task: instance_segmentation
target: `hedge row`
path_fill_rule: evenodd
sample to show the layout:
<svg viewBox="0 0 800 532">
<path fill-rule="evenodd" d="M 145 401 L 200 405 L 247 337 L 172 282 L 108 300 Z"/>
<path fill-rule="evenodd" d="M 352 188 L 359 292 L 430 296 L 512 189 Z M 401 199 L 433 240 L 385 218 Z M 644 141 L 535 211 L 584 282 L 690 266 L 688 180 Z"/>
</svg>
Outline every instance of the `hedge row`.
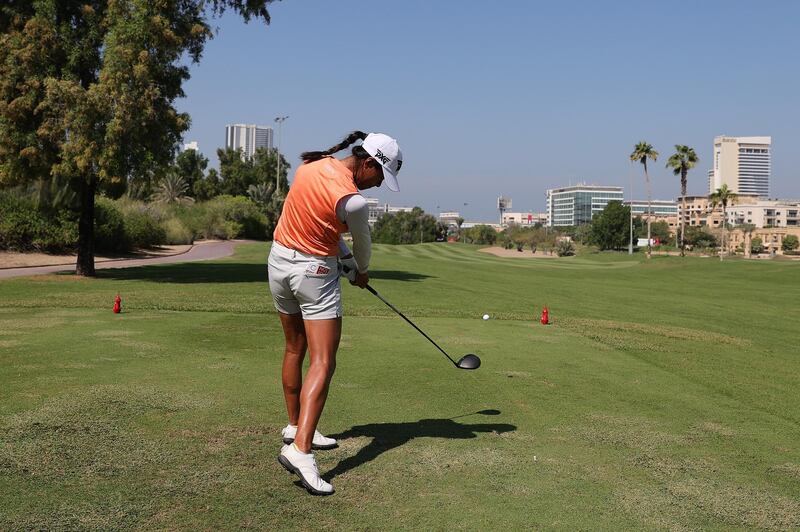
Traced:
<svg viewBox="0 0 800 532">
<path fill-rule="evenodd" d="M 230 239 L 240 237 L 261 240 L 268 238 L 268 220 L 255 203 L 244 197 L 219 196 L 207 202 L 185 205 L 162 205 L 125 199 L 113 200 L 103 197 L 97 197 L 95 208 L 96 252 L 118 253 L 165 244 L 188 244 L 197 239 L 213 238 Z M 30 199 L 17 197 L 9 193 L 0 192 L 0 250 L 60 252 L 75 251 L 78 238 L 77 214 L 65 210 L 54 214 L 40 211 Z"/>
</svg>

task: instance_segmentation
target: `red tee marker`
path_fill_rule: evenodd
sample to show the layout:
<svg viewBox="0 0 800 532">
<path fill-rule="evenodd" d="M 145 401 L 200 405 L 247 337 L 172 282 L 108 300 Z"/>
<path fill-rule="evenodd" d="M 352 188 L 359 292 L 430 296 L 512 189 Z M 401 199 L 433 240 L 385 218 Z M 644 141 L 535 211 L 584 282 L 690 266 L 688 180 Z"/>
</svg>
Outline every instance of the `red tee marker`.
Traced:
<svg viewBox="0 0 800 532">
<path fill-rule="evenodd" d="M 120 313 L 121 311 L 121 299 L 118 293 L 115 299 L 113 310 L 114 313 Z"/>
<path fill-rule="evenodd" d="M 546 305 L 543 309 L 540 320 L 541 324 L 546 325 L 550 324 L 549 323 L 549 312 L 547 307 Z"/>
</svg>

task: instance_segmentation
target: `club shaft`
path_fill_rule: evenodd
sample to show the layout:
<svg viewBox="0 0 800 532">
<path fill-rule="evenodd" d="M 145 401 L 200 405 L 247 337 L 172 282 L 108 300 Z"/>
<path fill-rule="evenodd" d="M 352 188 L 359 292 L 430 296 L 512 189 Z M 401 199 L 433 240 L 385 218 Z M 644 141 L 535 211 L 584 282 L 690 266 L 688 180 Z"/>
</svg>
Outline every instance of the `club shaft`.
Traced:
<svg viewBox="0 0 800 532">
<path fill-rule="evenodd" d="M 438 349 L 457 367 L 457 364 L 439 345 L 400 311 L 384 298 L 375 290 L 367 284 L 366 289 L 376 296 L 401 317 L 419 332 L 427 339 Z"/>
</svg>

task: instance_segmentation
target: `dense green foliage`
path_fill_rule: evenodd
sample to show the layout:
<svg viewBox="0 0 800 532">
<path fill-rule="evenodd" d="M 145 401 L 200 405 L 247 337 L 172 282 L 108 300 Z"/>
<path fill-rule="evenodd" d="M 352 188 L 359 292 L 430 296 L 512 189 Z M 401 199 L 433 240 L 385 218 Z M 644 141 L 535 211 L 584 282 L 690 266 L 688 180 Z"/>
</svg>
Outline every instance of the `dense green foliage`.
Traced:
<svg viewBox="0 0 800 532">
<path fill-rule="evenodd" d="M 650 233 L 653 240 L 659 240 L 662 246 L 670 243 L 674 244 L 674 239 L 670 232 L 669 225 L 666 221 L 660 220 L 651 223 Z M 647 229 L 646 224 L 642 223 L 640 218 L 637 225 L 636 234 L 638 238 L 647 238 Z"/>
<path fill-rule="evenodd" d="M 624 205 L 619 201 L 610 201 L 604 209 L 592 219 L 589 237 L 590 242 L 602 250 L 622 250 L 628 247 L 630 239 L 630 207 Z"/>
<path fill-rule="evenodd" d="M 759 237 L 752 237 L 750 246 L 751 248 L 751 253 L 756 254 L 762 253 L 765 249 L 762 239 Z"/>
<path fill-rule="evenodd" d="M 97 250 L 104 253 L 122 253 L 164 244 L 191 244 L 195 239 L 214 238 L 230 239 L 241 238 L 264 240 L 271 238 L 270 222 L 256 202 L 244 197 L 219 196 L 209 201 L 190 204 L 169 204 L 147 203 L 126 198 L 115 200 L 104 197 L 96 198 L 94 228 Z M 68 211 L 56 211 L 53 215 L 36 207 L 28 196 L 22 199 L 8 192 L 0 192 L 0 250 L 25 251 L 74 252 L 77 244 L 77 224 L 74 217 L 70 218 Z"/>
<path fill-rule="evenodd" d="M 58 253 L 72 250 L 77 240 L 77 223 L 73 216 L 67 211 L 50 211 L 38 207 L 33 199 L 27 196 L 19 196 L 7 191 L 0 191 L 0 250 L 19 251 L 42 251 Z"/>
<path fill-rule="evenodd" d="M 409 530 L 739 530 L 799 528 L 800 413 L 796 329 L 800 313 L 792 287 L 800 282 L 797 262 L 733 261 L 599 253 L 565 259 L 502 259 L 477 251 L 477 245 L 439 244 L 374 247 L 370 284 L 454 356 L 475 351 L 484 365 L 474 373 L 457 370 L 430 344 L 369 292 L 344 284 L 344 335 L 320 430 L 339 437 L 340 448 L 315 454 L 322 473 L 338 490 L 325 500 L 308 496 L 276 461 L 286 417 L 280 381 L 283 335 L 268 290 L 265 267 L 268 245 L 245 246 L 228 260 L 99 271 L 97 279 L 79 280 L 68 274 L 0 282 L 0 530 L 139 529 L 200 530 L 258 529 Z M 536 321 L 546 304 L 554 324 L 544 327 Z M 122 296 L 123 314 L 111 314 L 115 294 Z"/>
<path fill-rule="evenodd" d="M 800 241 L 799 241 L 797 236 L 793 235 L 787 235 L 783 238 L 782 245 L 782 251 L 792 251 L 797 250 L 800 245 Z"/>
<path fill-rule="evenodd" d="M 462 229 L 463 233 L 463 240 L 467 243 L 486 245 L 494 245 L 498 237 L 497 231 L 492 226 L 480 224 L 466 229 Z"/>
<path fill-rule="evenodd" d="M 189 61 L 198 62 L 206 42 L 213 34 L 207 18 L 231 8 L 247 19 L 254 17 L 270 22 L 266 6 L 271 0 L 228 0 L 165 2 L 144 2 L 85 0 L 6 1 L 0 10 L 0 186 L 47 179 L 66 180 L 76 197 L 80 210 L 78 221 L 78 274 L 89 276 L 94 275 L 94 200 L 97 193 L 105 191 L 116 198 L 128 183 L 144 182 L 171 163 L 175 147 L 190 124 L 189 116 L 175 109 L 175 100 L 184 95 L 182 85 L 189 77 Z"/>
<path fill-rule="evenodd" d="M 685 243 L 693 247 L 702 249 L 707 248 L 716 248 L 718 244 L 716 236 L 710 232 L 705 226 L 689 226 L 685 228 Z"/>
<path fill-rule="evenodd" d="M 407 244 L 427 242 L 432 242 L 436 240 L 437 235 L 442 234 L 443 229 L 432 215 L 426 214 L 420 207 L 415 207 L 410 211 L 383 214 L 376 222 L 372 230 L 372 238 L 375 243 L 396 244 Z"/>
</svg>

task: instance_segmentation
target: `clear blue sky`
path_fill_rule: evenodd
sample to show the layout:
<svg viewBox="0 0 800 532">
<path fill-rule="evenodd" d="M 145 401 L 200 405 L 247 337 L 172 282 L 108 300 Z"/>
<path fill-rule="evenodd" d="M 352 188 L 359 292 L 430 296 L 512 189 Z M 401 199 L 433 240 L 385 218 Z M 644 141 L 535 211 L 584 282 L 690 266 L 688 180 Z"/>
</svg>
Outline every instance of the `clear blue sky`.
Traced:
<svg viewBox="0 0 800 532">
<path fill-rule="evenodd" d="M 398 138 L 405 156 L 398 194 L 384 188 L 367 193 L 397 205 L 418 205 L 430 212 L 459 209 L 468 220 L 494 220 L 497 195 L 512 196 L 515 210 L 544 211 L 544 189 L 580 182 L 626 186 L 634 179 L 634 197 L 646 198 L 641 169 L 627 161 L 635 142 L 646 139 L 662 154 L 652 167 L 653 199 L 673 199 L 679 192 L 679 181 L 663 166 L 677 143 L 694 147 L 702 162 L 689 175 L 689 193 L 705 193 L 714 135 L 770 135 L 774 138 L 771 196 L 800 198 L 800 2 L 719 0 L 655 2 L 611 1 L 509 1 L 487 2 L 443 0 L 363 1 L 286 0 L 271 5 L 272 24 L 244 23 L 232 14 L 215 21 L 220 33 L 207 46 L 200 64 L 194 66 L 178 108 L 191 114 L 194 123 L 184 140 L 198 140 L 202 152 L 216 165 L 216 149 L 224 143 L 224 125 L 243 122 L 271 125 L 278 114 L 291 116 L 284 124 L 282 151 L 295 168 L 301 151 L 328 148 L 353 129 L 385 132 Z"/>
</svg>

